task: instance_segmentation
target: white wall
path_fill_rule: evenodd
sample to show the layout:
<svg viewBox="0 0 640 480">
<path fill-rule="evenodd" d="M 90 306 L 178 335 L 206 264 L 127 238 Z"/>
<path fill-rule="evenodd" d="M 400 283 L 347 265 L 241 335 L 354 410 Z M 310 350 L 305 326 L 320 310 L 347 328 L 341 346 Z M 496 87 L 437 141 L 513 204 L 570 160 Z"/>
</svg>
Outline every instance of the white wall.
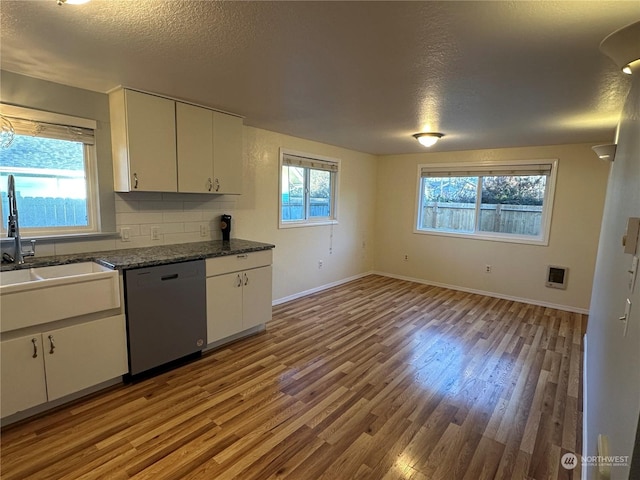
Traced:
<svg viewBox="0 0 640 480">
<path fill-rule="evenodd" d="M 631 458 L 640 409 L 640 277 L 633 293 L 628 290 L 629 271 L 633 255 L 624 253 L 621 243 L 628 217 L 640 217 L 640 76 L 636 74 L 622 114 L 616 153 L 608 186 L 594 280 L 586 342 L 585 399 L 585 455 L 596 455 L 598 434 L 606 434 L 610 439 L 610 455 L 627 456 Z M 623 334 L 623 325 L 618 319 L 623 313 L 627 297 L 633 302 L 626 338 Z M 629 467 L 613 467 L 610 474 L 613 480 L 629 478 Z M 596 478 L 595 468 L 588 468 L 588 479 Z"/>
<path fill-rule="evenodd" d="M 378 178 L 375 268 L 379 271 L 441 285 L 446 285 L 508 297 L 524 299 L 537 303 L 558 306 L 578 311 L 586 311 L 589 306 L 593 274 L 609 164 L 598 159 L 591 149 L 591 144 L 551 146 L 385 156 L 378 160 Z M 559 159 L 559 164 L 549 246 L 539 246 L 413 233 L 417 198 L 418 176 L 418 164 L 491 160 L 515 160 L 520 159 Z M 567 266 L 570 270 L 567 290 L 558 290 L 545 287 L 546 266 L 550 264 Z M 485 273 L 486 264 L 492 265 L 492 274 Z M 409 255 L 409 260 L 404 262 L 404 255 Z"/>
<path fill-rule="evenodd" d="M 236 236 L 275 244 L 274 257 L 274 299 L 284 299 L 312 289 L 371 271 L 373 267 L 373 239 L 375 214 L 376 160 L 374 156 L 250 127 L 244 127 L 245 158 L 244 175 L 245 193 L 237 199 L 234 221 Z M 341 159 L 338 199 L 338 224 L 297 228 L 278 229 L 278 179 L 280 147 L 323 156 Z M 318 260 L 323 260 L 323 269 L 318 269 Z"/>
</svg>

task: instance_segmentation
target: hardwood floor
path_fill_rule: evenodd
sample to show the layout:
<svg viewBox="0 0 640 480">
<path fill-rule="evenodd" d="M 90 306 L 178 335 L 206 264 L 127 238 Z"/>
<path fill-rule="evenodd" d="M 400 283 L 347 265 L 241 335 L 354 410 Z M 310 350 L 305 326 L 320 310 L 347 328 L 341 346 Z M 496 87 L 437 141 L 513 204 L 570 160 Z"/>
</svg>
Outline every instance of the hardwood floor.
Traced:
<svg viewBox="0 0 640 480">
<path fill-rule="evenodd" d="M 580 478 L 580 456 L 575 470 L 566 470 L 559 464 L 563 454 L 581 452 L 583 335 L 587 316 L 372 275 L 274 308 L 273 319 L 264 333 L 217 350 L 190 364 L 133 385 L 120 386 L 2 432 L 1 457 L 2 479 L 215 479 L 270 480 L 479 479 Z"/>
</svg>

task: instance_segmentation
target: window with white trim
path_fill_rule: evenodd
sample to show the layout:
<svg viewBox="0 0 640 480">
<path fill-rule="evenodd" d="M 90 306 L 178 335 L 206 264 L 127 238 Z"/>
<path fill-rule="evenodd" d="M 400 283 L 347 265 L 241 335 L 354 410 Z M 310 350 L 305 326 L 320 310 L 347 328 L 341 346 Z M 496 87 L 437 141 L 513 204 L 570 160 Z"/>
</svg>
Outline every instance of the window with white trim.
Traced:
<svg viewBox="0 0 640 480">
<path fill-rule="evenodd" d="M 468 237 L 521 243 L 548 244 L 557 166 L 557 160 L 538 160 L 532 161 L 495 162 L 489 163 L 433 164 L 419 165 L 419 182 L 415 232 Z"/>
<path fill-rule="evenodd" d="M 280 154 L 280 184 L 279 207 L 279 228 L 336 223 L 337 219 L 337 186 L 340 160 L 281 149 Z"/>
<path fill-rule="evenodd" d="M 14 176 L 21 234 L 25 236 L 50 236 L 99 232 L 97 190 L 95 136 L 96 121 L 11 106 L 2 105 L 3 120 L 10 122 L 14 137 L 0 148 L 0 189 L 3 195 L 0 209 L 3 219 L 8 216 L 7 184 L 9 174 Z M 2 221 L 1 233 L 6 236 L 7 223 Z"/>
</svg>

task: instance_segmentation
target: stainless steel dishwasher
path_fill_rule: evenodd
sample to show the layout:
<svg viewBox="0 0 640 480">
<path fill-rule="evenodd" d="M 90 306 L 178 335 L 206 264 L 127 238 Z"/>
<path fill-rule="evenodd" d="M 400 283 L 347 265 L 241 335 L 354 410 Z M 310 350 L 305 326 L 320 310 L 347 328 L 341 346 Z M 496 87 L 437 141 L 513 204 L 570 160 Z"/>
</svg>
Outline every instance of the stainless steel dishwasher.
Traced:
<svg viewBox="0 0 640 480">
<path fill-rule="evenodd" d="M 126 270 L 124 276 L 130 375 L 135 375 L 153 368 L 201 351 L 206 343 L 207 328 L 206 321 L 206 273 L 204 260 L 199 260 L 158 266 Z"/>
</svg>

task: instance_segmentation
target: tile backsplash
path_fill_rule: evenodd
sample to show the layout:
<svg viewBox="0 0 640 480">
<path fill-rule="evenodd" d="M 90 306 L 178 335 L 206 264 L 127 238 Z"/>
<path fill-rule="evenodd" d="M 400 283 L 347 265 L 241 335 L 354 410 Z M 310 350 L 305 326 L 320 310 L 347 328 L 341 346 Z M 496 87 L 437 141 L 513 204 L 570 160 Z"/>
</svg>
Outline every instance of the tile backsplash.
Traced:
<svg viewBox="0 0 640 480">
<path fill-rule="evenodd" d="M 131 193 L 115 193 L 116 230 L 119 235 L 100 238 L 42 239 L 37 240 L 37 256 L 60 255 L 159 245 L 196 242 L 223 238 L 218 223 L 222 214 L 234 214 L 236 200 L 234 196 L 221 195 L 164 193 L 131 192 Z M 12 253 L 13 249 L 12 239 L 3 238 L 1 242 L 1 250 Z M 123 228 L 128 233 L 128 242 L 122 239 Z M 232 237 L 234 233 L 232 225 Z"/>
<path fill-rule="evenodd" d="M 130 192 L 132 193 L 116 193 L 115 205 L 117 230 L 121 237 L 115 240 L 115 249 L 203 241 L 222 238 L 219 226 L 219 216 L 226 213 L 232 215 L 235 208 L 235 197 L 222 195 L 159 193 Z M 129 236 L 129 242 L 123 239 L 123 228 Z"/>
</svg>

